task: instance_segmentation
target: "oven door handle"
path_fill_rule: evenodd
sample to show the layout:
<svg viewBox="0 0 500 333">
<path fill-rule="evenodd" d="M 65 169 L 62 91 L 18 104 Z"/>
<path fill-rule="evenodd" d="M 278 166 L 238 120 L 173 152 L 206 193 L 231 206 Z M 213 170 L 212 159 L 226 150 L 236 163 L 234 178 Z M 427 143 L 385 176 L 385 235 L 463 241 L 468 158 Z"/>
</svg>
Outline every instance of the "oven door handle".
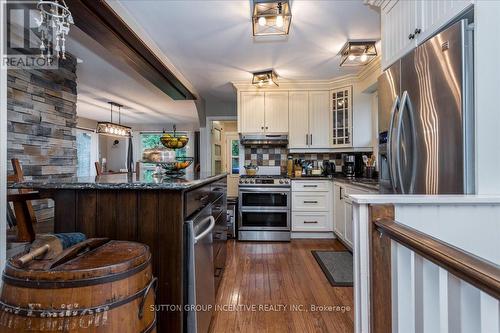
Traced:
<svg viewBox="0 0 500 333">
<path fill-rule="evenodd" d="M 290 188 L 278 187 L 262 187 L 242 188 L 240 186 L 240 193 L 267 193 L 265 194 L 272 193 L 283 193 L 287 194 L 290 193 Z"/>
<path fill-rule="evenodd" d="M 245 190 L 240 189 L 240 195 L 242 195 L 246 193 L 250 193 L 252 194 L 257 193 L 276 194 L 288 195 L 290 194 L 290 190 L 273 190 L 273 188 L 255 188 L 251 189 L 243 189 Z"/>
</svg>

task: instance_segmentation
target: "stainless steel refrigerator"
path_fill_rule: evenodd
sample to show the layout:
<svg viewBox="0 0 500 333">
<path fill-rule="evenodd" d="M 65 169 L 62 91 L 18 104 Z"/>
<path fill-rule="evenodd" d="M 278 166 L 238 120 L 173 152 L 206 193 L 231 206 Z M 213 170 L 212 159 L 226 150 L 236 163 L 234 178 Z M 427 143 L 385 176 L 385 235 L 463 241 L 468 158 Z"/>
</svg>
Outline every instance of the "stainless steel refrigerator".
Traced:
<svg viewBox="0 0 500 333">
<path fill-rule="evenodd" d="M 473 38 L 472 29 L 466 20 L 461 20 L 428 40 L 391 66 L 378 79 L 379 117 L 379 175 L 382 193 L 415 194 L 451 194 L 474 193 L 474 150 L 473 67 Z"/>
</svg>

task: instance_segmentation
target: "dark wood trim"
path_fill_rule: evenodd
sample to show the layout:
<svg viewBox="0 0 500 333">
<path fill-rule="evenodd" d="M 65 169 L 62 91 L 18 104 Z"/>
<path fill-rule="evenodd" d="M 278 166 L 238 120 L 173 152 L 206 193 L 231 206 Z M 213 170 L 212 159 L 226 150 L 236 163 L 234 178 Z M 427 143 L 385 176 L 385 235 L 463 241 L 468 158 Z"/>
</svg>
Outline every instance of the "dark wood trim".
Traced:
<svg viewBox="0 0 500 333">
<path fill-rule="evenodd" d="M 115 58 L 120 59 L 126 63 L 166 94 L 175 100 L 195 100 L 196 98 L 168 68 L 163 63 L 153 52 L 104 0 L 65 0 L 72 13 L 74 20 L 76 26 L 107 49 Z"/>
<path fill-rule="evenodd" d="M 370 291 L 371 305 L 370 309 L 371 313 L 371 332 L 378 333 L 392 332 L 392 305 L 391 274 L 391 243 L 389 237 L 381 237 L 377 231 L 374 224 L 375 221 L 383 218 L 394 219 L 394 207 L 391 205 L 372 205 L 369 210 L 370 218 L 369 233 L 370 231 L 370 262 Z"/>
<path fill-rule="evenodd" d="M 446 269 L 452 274 L 494 297 L 500 299 L 500 267 L 476 256 L 430 236 L 412 228 L 396 222 L 392 219 L 379 219 L 374 222 L 378 231 L 419 254 L 423 257 Z"/>
</svg>

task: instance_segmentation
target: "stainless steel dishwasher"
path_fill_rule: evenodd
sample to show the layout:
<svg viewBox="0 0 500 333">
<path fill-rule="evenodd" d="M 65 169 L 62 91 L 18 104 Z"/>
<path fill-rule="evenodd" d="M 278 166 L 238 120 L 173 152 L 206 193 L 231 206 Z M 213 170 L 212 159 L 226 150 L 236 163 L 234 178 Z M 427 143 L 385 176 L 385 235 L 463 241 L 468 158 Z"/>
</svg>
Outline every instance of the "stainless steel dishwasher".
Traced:
<svg viewBox="0 0 500 333">
<path fill-rule="evenodd" d="M 213 239 L 212 232 L 216 222 L 212 214 L 212 205 L 210 204 L 203 208 L 200 212 L 196 213 L 185 222 L 185 230 L 187 243 L 186 254 L 186 275 L 187 297 L 186 304 L 188 307 L 187 311 L 186 324 L 188 333 L 206 333 L 208 331 L 215 302 L 214 269 Z"/>
</svg>

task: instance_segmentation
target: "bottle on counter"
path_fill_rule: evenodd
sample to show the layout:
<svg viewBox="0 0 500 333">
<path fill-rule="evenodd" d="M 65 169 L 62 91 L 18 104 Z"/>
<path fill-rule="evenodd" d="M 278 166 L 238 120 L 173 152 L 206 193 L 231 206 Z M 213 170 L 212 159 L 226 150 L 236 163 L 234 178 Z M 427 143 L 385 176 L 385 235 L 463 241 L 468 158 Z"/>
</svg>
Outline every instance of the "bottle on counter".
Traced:
<svg viewBox="0 0 500 333">
<path fill-rule="evenodd" d="M 294 164 L 293 157 L 292 155 L 288 155 L 287 166 L 287 173 L 288 177 L 292 177 L 294 172 Z"/>
</svg>

